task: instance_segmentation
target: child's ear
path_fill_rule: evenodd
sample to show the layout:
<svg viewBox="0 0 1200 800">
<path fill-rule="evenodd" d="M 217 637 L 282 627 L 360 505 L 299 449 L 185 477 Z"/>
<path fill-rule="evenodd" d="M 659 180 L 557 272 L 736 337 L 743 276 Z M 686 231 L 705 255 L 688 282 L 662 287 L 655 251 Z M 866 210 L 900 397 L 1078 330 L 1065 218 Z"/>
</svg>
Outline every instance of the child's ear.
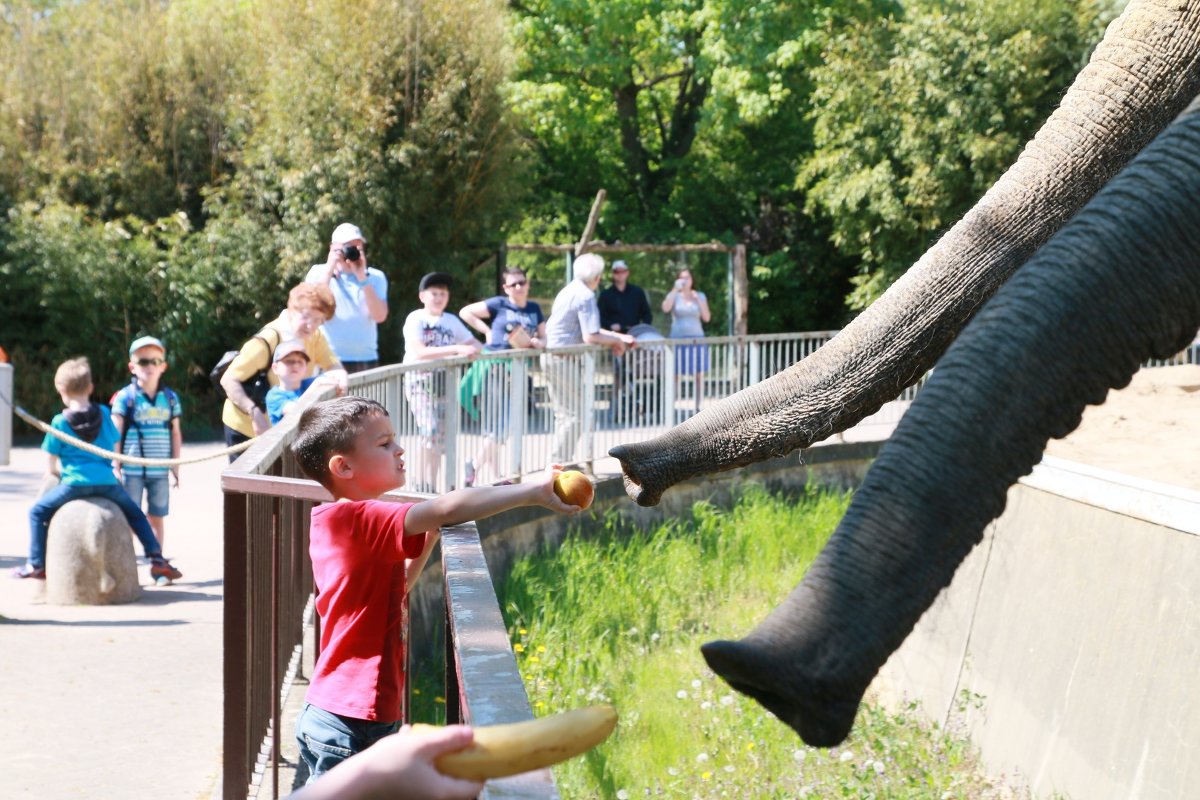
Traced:
<svg viewBox="0 0 1200 800">
<path fill-rule="evenodd" d="M 353 477 L 354 470 L 352 465 L 344 455 L 340 454 L 335 454 L 329 460 L 328 464 L 331 475 L 342 480 L 347 480 Z"/>
</svg>

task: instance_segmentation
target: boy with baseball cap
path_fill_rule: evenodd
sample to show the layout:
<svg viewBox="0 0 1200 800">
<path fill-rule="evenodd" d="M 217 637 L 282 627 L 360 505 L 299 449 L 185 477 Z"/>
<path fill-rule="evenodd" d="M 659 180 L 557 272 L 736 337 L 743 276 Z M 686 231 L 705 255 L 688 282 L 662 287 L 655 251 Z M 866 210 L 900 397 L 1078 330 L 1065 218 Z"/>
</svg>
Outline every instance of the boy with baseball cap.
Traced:
<svg viewBox="0 0 1200 800">
<path fill-rule="evenodd" d="M 275 349 L 272 370 L 279 379 L 279 384 L 271 388 L 266 395 L 266 403 L 268 416 L 272 425 L 278 424 L 285 414 L 289 412 L 303 393 L 318 378 L 306 378 L 310 358 L 305 350 L 304 341 L 300 339 L 292 339 L 283 342 Z"/>
<path fill-rule="evenodd" d="M 130 344 L 128 368 L 132 376 L 131 382 L 113 395 L 110 401 L 113 422 L 120 437 L 114 448 L 115 452 L 144 458 L 177 459 L 180 455 L 182 438 L 181 427 L 182 408 L 177 394 L 160 381 L 168 366 L 163 343 L 155 336 L 141 336 Z M 115 471 L 132 500 L 141 507 L 145 495 L 146 513 L 159 545 L 163 546 L 165 535 L 165 517 L 169 511 L 169 474 L 175 487 L 179 486 L 179 467 L 128 465 L 116 461 Z"/>
</svg>

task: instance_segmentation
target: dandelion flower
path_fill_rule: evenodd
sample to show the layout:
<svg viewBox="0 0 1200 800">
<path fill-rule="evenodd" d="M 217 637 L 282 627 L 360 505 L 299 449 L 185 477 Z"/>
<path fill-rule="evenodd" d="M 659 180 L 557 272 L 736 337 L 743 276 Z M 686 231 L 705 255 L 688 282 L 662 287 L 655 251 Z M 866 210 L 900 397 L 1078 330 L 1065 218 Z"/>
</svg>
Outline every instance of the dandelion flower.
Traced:
<svg viewBox="0 0 1200 800">
<path fill-rule="evenodd" d="M 629 796 L 629 792 L 624 789 L 620 789 L 616 794 L 617 800 L 628 800 Z"/>
<path fill-rule="evenodd" d="M 882 775 L 885 770 L 885 766 L 883 762 L 879 760 L 874 760 L 872 767 L 874 771 L 877 775 Z"/>
<path fill-rule="evenodd" d="M 414 687 L 411 692 L 415 695 L 420 695 L 420 693 L 421 693 L 419 689 Z"/>
<path fill-rule="evenodd" d="M 513 646 L 514 652 L 521 653 L 525 651 L 525 647 L 521 643 L 517 643 Z"/>
<path fill-rule="evenodd" d="M 712 703 L 708 701 L 703 701 L 700 706 L 702 710 L 708 710 L 712 707 Z"/>
<path fill-rule="evenodd" d="M 527 634 L 527 629 L 523 628 L 519 628 L 518 633 L 522 636 L 523 636 Z"/>
<path fill-rule="evenodd" d="M 841 753 L 839 760 L 844 763 L 852 760 L 854 757 L 853 751 L 847 750 Z"/>
<path fill-rule="evenodd" d="M 746 750 L 749 751 L 749 750 L 753 750 L 756 746 L 754 741 L 749 741 L 746 746 Z"/>
<path fill-rule="evenodd" d="M 706 771 L 701 774 L 701 780 L 706 782 L 712 779 L 712 772 Z"/>
<path fill-rule="evenodd" d="M 682 690 L 677 691 L 676 695 L 677 699 L 683 700 L 688 698 L 688 694 L 686 690 Z"/>
<path fill-rule="evenodd" d="M 660 638 L 660 634 L 656 632 L 652 634 L 651 639 L 652 642 L 657 642 Z"/>
<path fill-rule="evenodd" d="M 691 683 L 691 687 L 698 689 L 701 687 L 701 681 L 698 679 L 693 679 Z"/>
<path fill-rule="evenodd" d="M 533 655 L 529 657 L 529 661 L 532 663 L 538 663 L 540 660 L 538 656 L 537 655 Z"/>
<path fill-rule="evenodd" d="M 727 694 L 720 698 L 720 703 L 725 706 L 733 705 L 734 699 L 732 695 Z"/>
<path fill-rule="evenodd" d="M 708 761 L 709 757 L 706 752 L 700 752 L 696 757 L 696 761 L 699 763 L 703 763 Z"/>
<path fill-rule="evenodd" d="M 794 750 L 792 756 L 794 760 L 798 762 L 802 762 L 806 759 L 807 755 L 806 750 L 798 749 Z"/>
<path fill-rule="evenodd" d="M 538 700 L 535 704 L 535 708 L 541 708 L 545 707 L 545 705 L 544 701 Z"/>
<path fill-rule="evenodd" d="M 435 696 L 435 703 L 441 704 L 445 704 L 446 701 L 444 697 L 439 696 Z"/>
<path fill-rule="evenodd" d="M 537 651 L 538 653 L 542 653 L 546 652 L 546 647 L 543 645 L 538 645 L 537 647 Z"/>
</svg>

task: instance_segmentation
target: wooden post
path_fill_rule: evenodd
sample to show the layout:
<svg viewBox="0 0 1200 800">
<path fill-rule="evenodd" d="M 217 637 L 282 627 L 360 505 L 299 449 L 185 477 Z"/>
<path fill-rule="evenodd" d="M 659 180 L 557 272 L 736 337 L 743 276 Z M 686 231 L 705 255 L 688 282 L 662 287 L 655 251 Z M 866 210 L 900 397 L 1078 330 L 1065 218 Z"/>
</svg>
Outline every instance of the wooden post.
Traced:
<svg viewBox="0 0 1200 800">
<path fill-rule="evenodd" d="M 746 244 L 740 243 L 734 246 L 732 258 L 733 317 L 731 321 L 733 334 L 739 336 L 748 335 L 748 300 L 749 288 Z"/>
<path fill-rule="evenodd" d="M 598 191 L 592 207 L 582 236 L 575 246 L 573 255 L 578 256 L 587 251 L 587 246 L 590 241 L 596 226 L 601 207 L 606 197 L 606 190 L 601 187 Z"/>
</svg>

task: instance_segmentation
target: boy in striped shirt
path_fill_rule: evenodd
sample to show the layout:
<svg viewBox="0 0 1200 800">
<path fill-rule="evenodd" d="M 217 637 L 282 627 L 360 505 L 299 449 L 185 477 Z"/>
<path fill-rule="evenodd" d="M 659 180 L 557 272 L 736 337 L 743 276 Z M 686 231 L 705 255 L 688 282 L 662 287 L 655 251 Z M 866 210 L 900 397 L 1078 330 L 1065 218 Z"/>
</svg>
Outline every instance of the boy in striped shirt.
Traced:
<svg viewBox="0 0 1200 800">
<path fill-rule="evenodd" d="M 131 383 L 114 394 L 111 401 L 112 417 L 120 438 L 113 450 L 133 456 L 162 459 L 179 458 L 182 439 L 180 419 L 182 411 L 177 394 L 160 382 L 167 367 L 165 348 L 160 340 L 152 336 L 143 336 L 133 341 L 129 349 L 129 369 L 133 376 Z M 146 513 L 160 547 L 164 540 L 164 519 L 169 510 L 169 473 L 175 487 L 179 486 L 179 467 L 128 465 L 115 461 L 115 471 L 132 499 L 140 506 L 144 492 L 146 500 Z"/>
</svg>

